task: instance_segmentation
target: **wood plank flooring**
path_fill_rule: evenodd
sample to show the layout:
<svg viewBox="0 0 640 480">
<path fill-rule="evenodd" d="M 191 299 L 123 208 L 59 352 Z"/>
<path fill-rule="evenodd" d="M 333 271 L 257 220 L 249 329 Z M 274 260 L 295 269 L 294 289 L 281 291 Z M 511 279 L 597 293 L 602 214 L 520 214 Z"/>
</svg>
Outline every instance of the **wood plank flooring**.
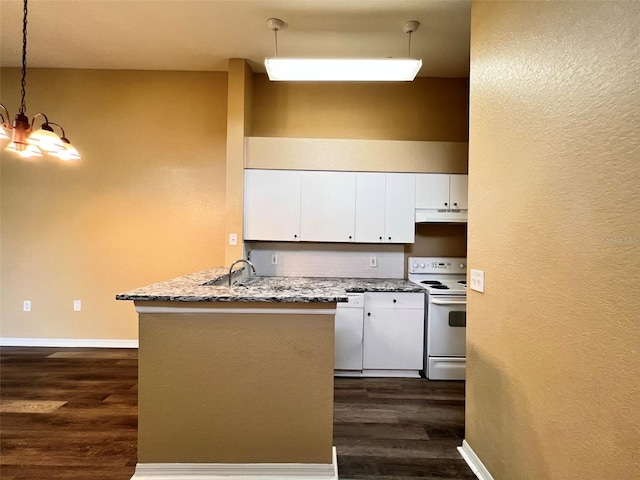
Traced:
<svg viewBox="0 0 640 480">
<path fill-rule="evenodd" d="M 129 480 L 133 474 L 136 462 L 137 438 L 137 351 L 130 349 L 78 349 L 3 347 L 0 352 L 0 480 Z M 336 378 L 335 386 L 334 442 L 337 448 L 340 478 L 346 480 L 476 479 L 455 449 L 462 441 L 464 430 L 464 382 L 432 382 L 422 379 L 352 379 Z"/>
</svg>

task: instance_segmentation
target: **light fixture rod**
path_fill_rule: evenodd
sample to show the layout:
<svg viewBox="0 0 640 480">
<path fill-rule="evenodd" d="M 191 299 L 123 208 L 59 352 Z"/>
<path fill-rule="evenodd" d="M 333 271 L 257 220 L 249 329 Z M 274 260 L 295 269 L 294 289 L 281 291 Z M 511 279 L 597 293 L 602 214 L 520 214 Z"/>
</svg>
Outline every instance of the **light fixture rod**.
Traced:
<svg viewBox="0 0 640 480">
<path fill-rule="evenodd" d="M 285 24 L 281 19 L 275 18 L 269 18 L 267 21 L 268 27 L 274 32 L 275 42 L 275 57 L 278 58 L 278 31 L 283 28 L 284 28 Z"/>
<path fill-rule="evenodd" d="M 420 22 L 416 21 L 406 21 L 403 27 L 403 31 L 409 35 L 408 46 L 408 58 L 411 58 L 411 49 L 412 33 L 416 31 L 419 27 L 420 26 Z"/>
</svg>

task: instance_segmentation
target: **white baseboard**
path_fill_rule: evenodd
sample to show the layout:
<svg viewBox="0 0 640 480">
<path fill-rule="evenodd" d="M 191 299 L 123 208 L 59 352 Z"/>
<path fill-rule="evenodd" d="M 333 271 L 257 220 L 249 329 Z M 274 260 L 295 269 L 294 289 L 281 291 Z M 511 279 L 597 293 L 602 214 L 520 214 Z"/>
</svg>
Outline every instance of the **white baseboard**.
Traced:
<svg viewBox="0 0 640 480">
<path fill-rule="evenodd" d="M 250 464 L 189 463 L 138 463 L 135 472 L 131 480 L 338 480 L 338 473 L 336 447 L 332 448 L 332 464 L 300 464 L 290 463 L 280 464 L 276 463 Z"/>
<path fill-rule="evenodd" d="M 109 348 L 138 348 L 138 339 L 66 339 L 58 338 L 27 338 L 5 337 L 0 337 L 0 346 L 39 347 L 70 347 Z"/>
<path fill-rule="evenodd" d="M 334 370 L 334 377 L 371 378 L 420 378 L 419 370 L 374 370 L 368 369 L 366 370 Z"/>
<path fill-rule="evenodd" d="M 476 454 L 467 442 L 463 439 L 462 446 L 457 448 L 459 452 L 463 458 L 472 470 L 479 480 L 494 480 L 490 473 Z"/>
</svg>

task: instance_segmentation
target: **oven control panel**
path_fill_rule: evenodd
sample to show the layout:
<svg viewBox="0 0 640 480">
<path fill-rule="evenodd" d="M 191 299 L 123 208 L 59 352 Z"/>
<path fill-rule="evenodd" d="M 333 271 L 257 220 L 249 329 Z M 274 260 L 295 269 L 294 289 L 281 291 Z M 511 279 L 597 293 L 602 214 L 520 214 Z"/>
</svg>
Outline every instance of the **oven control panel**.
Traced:
<svg viewBox="0 0 640 480">
<path fill-rule="evenodd" d="M 466 274 L 466 258 L 462 257 L 409 257 L 408 262 L 408 273 L 434 273 L 457 274 Z"/>
</svg>

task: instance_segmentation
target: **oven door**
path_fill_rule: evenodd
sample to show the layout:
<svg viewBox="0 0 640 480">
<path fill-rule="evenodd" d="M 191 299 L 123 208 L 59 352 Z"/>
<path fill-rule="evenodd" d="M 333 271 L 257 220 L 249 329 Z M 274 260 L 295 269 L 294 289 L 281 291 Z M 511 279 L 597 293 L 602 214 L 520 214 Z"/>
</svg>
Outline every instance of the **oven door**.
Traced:
<svg viewBox="0 0 640 480">
<path fill-rule="evenodd" d="M 427 352 L 429 357 L 440 356 L 450 356 L 465 357 L 466 329 L 466 296 L 454 296 L 428 295 L 427 328 Z"/>
</svg>

